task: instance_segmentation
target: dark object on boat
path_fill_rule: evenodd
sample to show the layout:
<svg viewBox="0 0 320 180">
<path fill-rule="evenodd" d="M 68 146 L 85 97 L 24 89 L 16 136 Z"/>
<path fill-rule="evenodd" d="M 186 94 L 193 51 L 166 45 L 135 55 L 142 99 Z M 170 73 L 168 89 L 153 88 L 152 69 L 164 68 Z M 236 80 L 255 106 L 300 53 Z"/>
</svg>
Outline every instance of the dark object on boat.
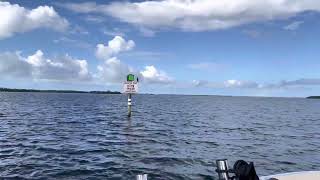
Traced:
<svg viewBox="0 0 320 180">
<path fill-rule="evenodd" d="M 250 162 L 249 165 L 246 161 L 242 160 L 238 160 L 234 165 L 233 170 L 236 177 L 240 180 L 259 180 L 259 178 L 256 173 L 253 162 Z"/>
<path fill-rule="evenodd" d="M 216 172 L 217 172 L 219 176 L 219 180 L 259 180 L 259 178 L 256 173 L 254 166 L 254 165 L 251 161 L 249 164 L 245 161 L 241 160 L 239 160 L 234 164 L 233 169 L 229 169 L 228 166 L 228 162 L 226 159 L 216 160 L 217 167 Z M 234 174 L 234 176 L 230 176 L 230 174 Z"/>
</svg>

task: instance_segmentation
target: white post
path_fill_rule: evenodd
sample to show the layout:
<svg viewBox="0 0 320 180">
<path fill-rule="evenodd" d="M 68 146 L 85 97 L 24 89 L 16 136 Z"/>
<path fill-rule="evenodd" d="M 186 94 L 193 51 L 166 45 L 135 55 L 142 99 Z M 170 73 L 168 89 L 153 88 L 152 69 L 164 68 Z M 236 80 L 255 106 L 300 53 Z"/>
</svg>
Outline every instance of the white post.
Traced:
<svg viewBox="0 0 320 180">
<path fill-rule="evenodd" d="M 132 107 L 131 109 L 132 104 L 132 96 L 129 92 L 128 97 L 128 117 L 132 117 L 131 116 Z"/>
<path fill-rule="evenodd" d="M 147 179 L 148 175 L 146 174 L 142 174 L 144 175 L 138 175 L 136 176 L 136 180 L 147 180 L 148 178 Z"/>
</svg>

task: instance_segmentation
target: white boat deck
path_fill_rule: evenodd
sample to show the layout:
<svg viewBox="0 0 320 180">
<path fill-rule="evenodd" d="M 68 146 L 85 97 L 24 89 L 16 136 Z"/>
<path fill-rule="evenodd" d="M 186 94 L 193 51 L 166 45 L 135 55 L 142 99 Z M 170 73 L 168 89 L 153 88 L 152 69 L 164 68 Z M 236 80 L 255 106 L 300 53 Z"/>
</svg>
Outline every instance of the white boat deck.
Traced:
<svg viewBox="0 0 320 180">
<path fill-rule="evenodd" d="M 262 180 L 295 180 L 320 180 L 320 171 L 307 171 L 303 172 L 297 172 L 281 174 L 276 175 L 266 176 L 259 178 Z M 275 179 L 272 179 L 273 178 Z"/>
</svg>

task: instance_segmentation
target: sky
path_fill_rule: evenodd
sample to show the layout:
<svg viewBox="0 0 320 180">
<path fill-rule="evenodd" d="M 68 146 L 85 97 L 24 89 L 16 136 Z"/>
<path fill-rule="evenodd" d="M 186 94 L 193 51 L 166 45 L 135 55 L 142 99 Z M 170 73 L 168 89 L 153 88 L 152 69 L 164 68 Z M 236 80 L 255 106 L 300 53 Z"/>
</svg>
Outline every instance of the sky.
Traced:
<svg viewBox="0 0 320 180">
<path fill-rule="evenodd" d="M 0 1 L 0 87 L 44 89 L 93 90 L 108 90 L 121 91 L 127 74 L 132 73 L 139 77 L 139 92 L 144 93 L 175 94 L 196 94 L 250 96 L 302 97 L 320 94 L 320 64 L 319 60 L 320 50 L 318 34 L 320 29 L 320 1 L 305 0 L 166 0 L 148 1 L 144 0 L 134 1 L 49 1 Z"/>
</svg>

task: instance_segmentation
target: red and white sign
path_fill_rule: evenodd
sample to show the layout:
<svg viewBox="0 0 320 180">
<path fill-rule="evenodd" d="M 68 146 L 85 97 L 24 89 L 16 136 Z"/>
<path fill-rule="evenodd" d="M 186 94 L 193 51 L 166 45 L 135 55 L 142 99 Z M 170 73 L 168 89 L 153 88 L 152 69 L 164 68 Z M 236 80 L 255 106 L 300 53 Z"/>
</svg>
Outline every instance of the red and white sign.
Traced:
<svg viewBox="0 0 320 180">
<path fill-rule="evenodd" d="M 123 93 L 129 94 L 133 94 L 138 93 L 138 83 L 133 81 L 129 81 L 124 83 Z"/>
</svg>

